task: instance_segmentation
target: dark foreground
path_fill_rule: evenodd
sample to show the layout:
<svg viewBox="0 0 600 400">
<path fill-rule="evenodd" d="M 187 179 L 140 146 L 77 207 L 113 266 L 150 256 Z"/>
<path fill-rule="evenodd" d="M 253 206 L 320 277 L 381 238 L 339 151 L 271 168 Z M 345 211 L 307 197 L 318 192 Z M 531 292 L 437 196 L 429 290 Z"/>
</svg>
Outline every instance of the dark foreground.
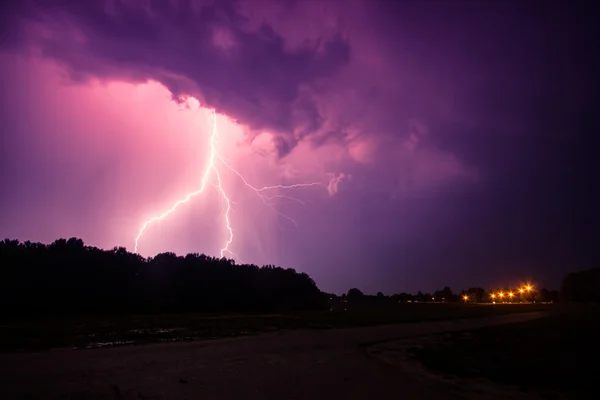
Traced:
<svg viewBox="0 0 600 400">
<path fill-rule="evenodd" d="M 43 350 L 55 348 L 84 348 L 103 347 L 124 344 L 141 344 L 200 340 L 244 336 L 301 329 L 325 329 L 380 325 L 385 324 L 470 318 L 545 310 L 552 306 L 541 304 L 508 304 L 486 305 L 442 304 L 404 304 L 382 309 L 355 310 L 266 315 L 223 315 L 189 314 L 122 316 L 64 317 L 43 318 L 12 320 L 0 320 L 0 352 Z"/>
<path fill-rule="evenodd" d="M 104 349 L 70 350 L 55 350 L 33 353 L 16 353 L 0 355 L 0 399 L 28 398 L 115 399 L 322 399 L 447 399 L 458 398 L 443 387 L 420 383 L 367 355 L 366 344 L 403 337 L 477 328 L 486 326 L 530 320 L 545 316 L 544 311 L 469 319 L 329 330 L 287 331 L 257 336 L 198 342 L 115 347 Z"/>
<path fill-rule="evenodd" d="M 438 373 L 469 379 L 484 378 L 498 384 L 512 386 L 525 393 L 535 393 L 544 398 L 576 399 L 597 398 L 597 365 L 600 352 L 600 309 L 596 307 L 582 307 L 561 309 L 562 312 L 549 317 L 515 324 L 483 328 L 467 332 L 456 332 L 421 348 L 413 348 L 412 353 L 427 368 Z"/>
</svg>

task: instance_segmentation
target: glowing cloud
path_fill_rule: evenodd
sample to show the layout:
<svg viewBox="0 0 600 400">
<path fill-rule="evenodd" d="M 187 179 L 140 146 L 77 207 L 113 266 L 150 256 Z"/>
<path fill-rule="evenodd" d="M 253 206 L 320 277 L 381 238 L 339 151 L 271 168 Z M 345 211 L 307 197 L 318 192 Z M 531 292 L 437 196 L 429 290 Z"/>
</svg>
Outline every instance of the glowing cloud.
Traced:
<svg viewBox="0 0 600 400">
<path fill-rule="evenodd" d="M 224 218 L 224 226 L 227 233 L 227 238 L 220 252 L 221 257 L 225 257 L 226 253 L 235 258 L 241 259 L 229 248 L 234 239 L 234 232 L 231 225 L 230 214 L 232 202 L 222 184 L 221 175 L 219 164 L 225 167 L 241 179 L 245 186 L 249 188 L 276 214 L 288 220 L 298 229 L 298 223 L 292 218 L 278 211 L 271 201 L 278 198 L 284 198 L 304 204 L 302 200 L 293 197 L 277 194 L 268 196 L 262 193 L 278 189 L 282 190 L 299 189 L 314 186 L 323 186 L 321 182 L 303 183 L 288 185 L 275 185 L 256 188 L 247 181 L 242 174 L 230 165 L 219 151 L 220 136 L 217 126 L 217 115 L 214 110 L 210 113 L 209 120 L 211 127 L 211 133 L 209 141 L 209 156 L 204 170 L 199 188 L 195 191 L 189 193 L 182 199 L 177 201 L 168 209 L 160 214 L 149 219 L 143 223 L 135 239 L 134 252 L 138 252 L 139 242 L 148 226 L 167 217 L 181 205 L 188 202 L 193 198 L 205 192 L 209 179 L 214 176 L 216 182 L 215 186 L 219 194 L 225 203 Z M 194 103 L 199 104 L 196 99 L 191 99 L 186 102 L 188 107 L 193 107 Z M 339 178 L 343 177 L 343 173 Z"/>
<path fill-rule="evenodd" d="M 329 182 L 327 188 L 329 194 L 333 196 L 334 194 L 338 193 L 341 181 L 345 179 L 350 179 L 351 177 L 352 176 L 347 176 L 343 173 L 338 173 L 340 174 L 332 174 Z"/>
</svg>

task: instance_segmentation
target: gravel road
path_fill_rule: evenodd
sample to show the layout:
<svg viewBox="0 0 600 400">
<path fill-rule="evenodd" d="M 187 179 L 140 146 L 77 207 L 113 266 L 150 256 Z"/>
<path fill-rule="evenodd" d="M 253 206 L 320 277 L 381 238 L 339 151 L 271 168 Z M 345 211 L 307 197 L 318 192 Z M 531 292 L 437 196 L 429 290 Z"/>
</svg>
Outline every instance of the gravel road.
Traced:
<svg viewBox="0 0 600 400">
<path fill-rule="evenodd" d="M 266 399 L 411 399 L 415 398 L 455 399 L 459 398 L 440 387 L 426 386 L 367 356 L 365 347 L 373 343 L 405 337 L 476 328 L 486 326 L 530 320 L 546 316 L 542 311 L 474 319 L 403 324 L 372 327 L 313 331 L 293 331 L 240 338 L 180 343 L 116 347 L 101 349 L 77 350 L 65 349 L 33 353 L 0 354 L 0 399 L 193 399 L 238 399 L 243 400 Z"/>
</svg>

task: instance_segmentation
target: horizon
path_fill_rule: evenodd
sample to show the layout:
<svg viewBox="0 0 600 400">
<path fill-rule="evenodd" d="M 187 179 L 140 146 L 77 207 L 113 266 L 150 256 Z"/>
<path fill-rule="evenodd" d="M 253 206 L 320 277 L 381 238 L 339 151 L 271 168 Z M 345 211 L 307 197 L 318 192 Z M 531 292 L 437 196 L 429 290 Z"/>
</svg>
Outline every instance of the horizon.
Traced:
<svg viewBox="0 0 600 400">
<path fill-rule="evenodd" d="M 352 289 L 358 289 L 366 295 L 371 296 L 375 296 L 379 293 L 383 293 L 386 297 L 403 294 L 417 295 L 419 294 L 430 295 L 447 287 L 456 295 L 466 292 L 472 289 L 482 289 L 487 292 L 499 291 L 507 290 L 511 291 L 511 287 L 516 291 L 525 286 L 532 288 L 537 291 L 542 290 L 557 291 L 557 288 L 549 287 L 542 285 L 535 281 L 524 279 L 513 279 L 510 284 L 496 284 L 493 288 L 481 286 L 475 284 L 465 288 L 456 291 L 457 288 L 452 288 L 447 285 L 429 289 L 423 289 L 408 291 L 401 291 L 397 290 L 386 293 L 380 290 L 370 293 L 366 293 L 358 287 L 353 287 L 341 292 L 335 293 L 320 289 L 318 282 L 315 282 L 317 286 L 323 293 L 340 297 L 345 295 Z M 207 254 L 195 252 L 196 253 L 179 254 L 167 251 L 150 256 L 145 257 L 140 254 L 128 250 L 122 246 L 115 246 L 111 248 L 100 248 L 96 246 L 88 244 L 82 241 L 84 248 L 96 249 L 101 251 L 110 252 L 119 249 L 124 249 L 127 253 L 138 256 L 145 262 L 152 260 L 158 256 L 164 254 L 173 254 L 178 257 L 184 258 L 189 255 L 200 256 L 205 256 L 217 260 L 222 260 L 233 261 L 234 265 L 242 267 L 248 266 L 252 266 L 260 268 L 267 267 L 272 267 L 288 269 L 288 267 L 281 265 L 266 264 L 260 265 L 249 263 L 240 263 L 232 258 L 213 256 Z M 73 238 L 59 238 L 50 243 L 45 243 L 26 241 L 20 241 L 16 239 L 5 238 L 3 241 L 17 240 L 21 244 L 40 244 L 48 247 L 62 240 L 66 243 L 71 239 L 82 240 L 79 238 L 71 237 Z M 293 271 L 300 273 L 304 271 Z M 583 271 L 574 271 L 577 272 L 585 272 Z"/>
</svg>

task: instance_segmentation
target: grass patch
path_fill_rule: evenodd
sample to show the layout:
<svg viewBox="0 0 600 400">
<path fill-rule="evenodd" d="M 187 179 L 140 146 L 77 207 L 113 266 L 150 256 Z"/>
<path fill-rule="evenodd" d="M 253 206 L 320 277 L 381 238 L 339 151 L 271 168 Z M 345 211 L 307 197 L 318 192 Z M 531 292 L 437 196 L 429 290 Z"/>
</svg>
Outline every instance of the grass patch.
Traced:
<svg viewBox="0 0 600 400">
<path fill-rule="evenodd" d="M 40 350 L 61 347 L 101 347 L 118 344 L 165 342 L 221 338 L 256 334 L 266 332 L 302 329 L 326 329 L 398 323 L 481 317 L 494 315 L 550 309 L 552 305 L 530 304 L 497 305 L 430 304 L 399 304 L 393 307 L 377 309 L 276 314 L 180 314 L 119 316 L 97 316 L 50 318 L 26 318 L 0 321 L 0 352 Z"/>
<path fill-rule="evenodd" d="M 526 322 L 479 329 L 468 332 L 458 332 L 445 335 L 443 340 L 420 348 L 414 348 L 409 351 L 428 369 L 444 375 L 449 375 L 465 378 L 485 378 L 496 383 L 516 386 L 525 391 L 533 391 L 547 398 L 591 398 L 596 389 L 596 368 L 600 346 L 600 308 L 591 307 L 562 309 L 550 317 Z"/>
</svg>

